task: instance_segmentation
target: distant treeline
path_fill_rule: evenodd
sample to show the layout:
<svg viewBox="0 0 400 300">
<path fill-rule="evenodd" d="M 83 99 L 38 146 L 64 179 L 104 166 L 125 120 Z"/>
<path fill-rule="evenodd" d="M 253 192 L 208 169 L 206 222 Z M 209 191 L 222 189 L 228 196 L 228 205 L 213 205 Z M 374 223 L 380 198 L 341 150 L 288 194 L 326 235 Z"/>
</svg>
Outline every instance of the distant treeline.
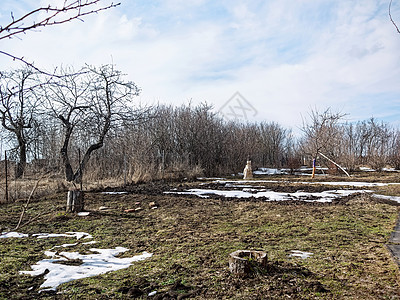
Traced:
<svg viewBox="0 0 400 300">
<path fill-rule="evenodd" d="M 111 66 L 103 66 L 99 68 L 87 67 L 78 71 L 64 70 L 63 76 L 49 79 L 42 75 L 27 69 L 1 74 L 1 116 L 3 145 L 13 146 L 12 150 L 8 151 L 10 158 L 16 162 L 16 174 L 19 178 L 26 172 L 46 171 L 64 173 L 68 181 L 79 181 L 83 173 L 85 178 L 93 180 L 104 178 L 124 178 L 128 181 L 142 181 L 155 179 L 226 175 L 242 171 L 247 159 L 251 159 L 254 167 L 267 167 L 295 169 L 316 159 L 320 165 L 332 165 L 320 153 L 351 171 L 362 165 L 378 169 L 388 166 L 400 169 L 400 130 L 389 124 L 372 119 L 351 123 L 345 122 L 342 114 L 333 112 L 329 109 L 322 112 L 312 110 L 304 121 L 301 136 L 294 136 L 292 131 L 274 122 L 239 122 L 227 121 L 208 104 L 172 106 L 162 105 L 137 109 L 133 104 L 140 91 L 134 83 L 124 81 L 123 75 Z"/>
</svg>

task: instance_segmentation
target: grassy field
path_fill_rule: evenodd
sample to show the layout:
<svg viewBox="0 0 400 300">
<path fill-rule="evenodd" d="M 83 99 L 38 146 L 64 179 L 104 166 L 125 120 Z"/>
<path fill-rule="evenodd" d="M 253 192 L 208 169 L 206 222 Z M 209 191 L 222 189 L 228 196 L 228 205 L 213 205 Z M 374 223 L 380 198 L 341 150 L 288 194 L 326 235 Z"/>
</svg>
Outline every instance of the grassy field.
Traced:
<svg viewBox="0 0 400 300">
<path fill-rule="evenodd" d="M 157 183 L 133 186 L 126 189 L 127 194 L 107 194 L 92 191 L 85 194 L 86 208 L 91 213 L 84 217 L 65 213 L 65 192 L 32 199 L 23 221 L 35 220 L 18 230 L 31 236 L 25 238 L 0 239 L 0 299 L 130 299 L 134 298 L 155 299 L 394 299 L 400 299 L 399 270 L 385 246 L 396 223 L 399 211 L 398 206 L 388 201 L 383 201 L 364 194 L 357 194 L 326 203 L 295 201 L 269 202 L 263 200 L 214 197 L 204 199 L 193 196 L 166 195 L 162 192 L 174 188 L 199 187 L 199 182 L 184 184 L 161 184 Z M 71 231 L 88 232 L 97 243 L 95 248 L 114 248 L 119 246 L 129 248 L 122 256 L 129 257 L 146 251 L 154 254 L 150 259 L 133 263 L 129 268 L 67 283 L 59 286 L 56 293 L 39 291 L 44 277 L 18 274 L 22 270 L 30 270 L 30 266 L 47 257 L 43 253 L 56 245 L 78 242 L 73 238 L 38 239 L 30 235 L 37 233 L 63 233 Z M 244 278 L 231 274 L 228 268 L 228 255 L 238 249 L 264 250 L 268 256 L 267 266 L 254 274 Z M 24 201 L 0 205 L 0 231 L 11 231 L 17 224 Z M 269 188 L 275 190 L 297 190 L 301 189 L 326 190 L 333 187 L 299 185 L 295 183 L 270 184 Z M 79 242 L 73 248 L 64 250 L 88 253 L 92 246 Z M 306 259 L 288 256 L 293 249 L 314 253 Z M 383 194 L 399 195 L 397 186 L 376 188 Z M 356 178 L 353 180 L 392 181 L 398 178 Z M 135 208 L 141 208 L 133 213 L 124 210 Z M 102 206 L 107 206 L 108 210 L 98 210 Z M 158 292 L 153 296 L 147 296 L 152 291 Z"/>
</svg>

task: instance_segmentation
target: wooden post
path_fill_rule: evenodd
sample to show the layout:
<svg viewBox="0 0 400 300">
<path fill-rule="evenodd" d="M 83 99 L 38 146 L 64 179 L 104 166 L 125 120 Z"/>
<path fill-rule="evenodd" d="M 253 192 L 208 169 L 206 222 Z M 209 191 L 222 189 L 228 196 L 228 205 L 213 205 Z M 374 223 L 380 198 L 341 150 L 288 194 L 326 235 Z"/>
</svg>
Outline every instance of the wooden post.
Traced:
<svg viewBox="0 0 400 300">
<path fill-rule="evenodd" d="M 5 200 L 7 204 L 8 202 L 8 165 L 7 154 L 5 150 Z"/>
<path fill-rule="evenodd" d="M 83 176 L 81 164 L 81 152 L 79 147 L 78 150 L 78 158 L 79 164 L 80 180 L 80 191 L 84 190 L 83 189 Z"/>
<path fill-rule="evenodd" d="M 126 187 L 127 183 L 127 163 L 126 156 L 124 153 L 123 165 L 124 169 L 123 173 L 124 171 L 124 187 Z"/>
</svg>

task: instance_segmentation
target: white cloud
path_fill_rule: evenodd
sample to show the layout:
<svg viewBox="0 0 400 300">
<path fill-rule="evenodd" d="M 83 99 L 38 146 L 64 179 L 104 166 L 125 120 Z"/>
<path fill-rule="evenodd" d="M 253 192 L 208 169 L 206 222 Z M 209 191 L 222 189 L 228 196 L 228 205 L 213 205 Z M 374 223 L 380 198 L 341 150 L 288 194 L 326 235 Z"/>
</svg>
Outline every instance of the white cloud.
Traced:
<svg viewBox="0 0 400 300">
<path fill-rule="evenodd" d="M 143 89 L 141 100 L 149 102 L 156 101 L 179 104 L 192 98 L 195 103 L 206 100 L 219 109 L 237 90 L 259 111 L 258 120 L 277 121 L 287 126 L 300 126 L 301 114 L 305 115 L 311 107 L 332 107 L 360 118 L 367 118 L 373 114 L 393 117 L 393 108 L 400 105 L 400 86 L 397 82 L 400 70 L 398 55 L 400 39 L 388 17 L 386 1 L 365 0 L 361 2 L 344 0 L 294 1 L 228 1 L 215 2 L 203 0 L 184 1 L 180 0 L 172 0 L 164 2 L 149 1 L 122 2 L 122 6 L 85 18 L 85 22 L 74 22 L 32 33 L 20 40 L 6 41 L 4 49 L 33 60 L 37 65 L 49 67 L 72 63 L 78 67 L 85 63 L 95 64 L 114 63 Z M 0 56 L 0 64 L 13 65 L 8 59 Z"/>
</svg>

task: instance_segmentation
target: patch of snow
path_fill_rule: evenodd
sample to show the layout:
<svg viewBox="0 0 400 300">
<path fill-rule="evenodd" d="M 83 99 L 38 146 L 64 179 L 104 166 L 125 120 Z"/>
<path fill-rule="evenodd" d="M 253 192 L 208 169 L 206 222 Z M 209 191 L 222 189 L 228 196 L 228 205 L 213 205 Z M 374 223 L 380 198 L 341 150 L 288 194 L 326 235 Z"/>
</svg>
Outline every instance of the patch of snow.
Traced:
<svg viewBox="0 0 400 300">
<path fill-rule="evenodd" d="M 67 232 L 64 234 L 57 234 L 43 233 L 35 234 L 31 235 L 34 236 L 38 238 L 39 239 L 57 237 L 64 237 L 75 238 L 78 240 L 84 237 L 84 239 L 88 239 L 93 238 L 92 235 L 89 234 L 84 232 Z"/>
<path fill-rule="evenodd" d="M 76 214 L 78 215 L 76 216 L 87 216 L 91 213 L 89 212 L 80 212 Z"/>
<path fill-rule="evenodd" d="M 397 172 L 400 171 L 395 169 L 395 168 L 382 168 L 382 171 L 389 172 Z"/>
<path fill-rule="evenodd" d="M 102 192 L 102 194 L 114 195 L 127 194 L 127 192 Z"/>
<path fill-rule="evenodd" d="M 98 242 L 96 241 L 92 241 L 88 242 L 82 243 L 82 245 L 86 245 L 95 244 Z"/>
<path fill-rule="evenodd" d="M 51 249 L 57 248 L 64 247 L 70 247 L 78 245 L 78 243 L 75 243 L 71 244 L 66 244 L 55 246 Z"/>
<path fill-rule="evenodd" d="M 295 181 L 271 180 L 217 180 L 212 182 L 214 183 L 223 184 L 227 187 L 250 187 L 248 186 L 243 186 L 240 184 L 247 183 L 289 183 L 309 185 L 319 185 L 342 186 L 365 187 L 367 187 L 395 185 L 399 185 L 400 183 L 395 183 L 363 182 L 353 182 L 349 181 L 333 182 L 325 182 L 321 181 L 317 182 L 303 182 L 305 181 L 299 182 Z M 255 186 L 250 186 L 253 187 Z"/>
<path fill-rule="evenodd" d="M 301 167 L 297 170 L 304 171 L 313 171 L 313 168 L 311 167 L 303 166 Z M 321 170 L 326 171 L 330 169 L 326 167 L 316 166 L 316 170 Z M 310 175 L 309 173 L 308 175 Z"/>
<path fill-rule="evenodd" d="M 299 176 L 306 176 L 308 177 L 312 174 L 308 173 L 295 172 L 294 175 Z M 327 174 L 315 174 L 315 177 L 327 177 Z"/>
<path fill-rule="evenodd" d="M 246 188 L 253 188 L 253 186 L 251 185 L 246 185 L 236 184 L 230 183 L 226 183 L 225 186 L 226 187 Z"/>
<path fill-rule="evenodd" d="M 130 250 L 122 247 L 117 247 L 114 249 L 99 249 L 93 248 L 89 250 L 95 253 L 93 254 L 83 255 L 77 252 L 62 252 L 57 255 L 56 252 L 46 251 L 45 254 L 53 258 L 48 259 L 44 259 L 31 266 L 33 270 L 31 271 L 20 271 L 21 274 L 28 274 L 34 276 L 42 275 L 46 270 L 50 271 L 44 276 L 45 282 L 41 285 L 42 291 L 55 290 L 59 285 L 74 280 L 94 276 L 108 272 L 123 269 L 129 267 L 132 262 L 140 261 L 151 257 L 152 253 L 143 252 L 143 254 L 131 257 L 123 258 L 117 258 L 116 255 Z M 56 263 L 62 261 L 67 261 L 70 259 L 79 259 L 83 262 L 80 266 L 76 266 Z"/>
<path fill-rule="evenodd" d="M 149 293 L 148 296 L 151 296 L 149 297 L 156 295 L 157 291 L 153 291 Z"/>
<path fill-rule="evenodd" d="M 390 184 L 388 183 L 381 183 L 359 182 L 302 182 L 302 184 L 318 184 L 323 185 L 340 186 L 344 186 L 363 187 L 373 187 L 377 186 L 378 187 L 387 186 Z M 393 184 L 399 184 L 397 183 L 390 183 Z"/>
<path fill-rule="evenodd" d="M 0 236 L 0 238 L 23 238 L 28 237 L 28 234 L 24 234 L 16 232 L 2 232 Z"/>
<path fill-rule="evenodd" d="M 309 258 L 309 257 L 313 255 L 313 253 L 309 252 L 305 252 L 297 250 L 291 250 L 291 254 L 288 255 L 291 257 L 299 257 L 303 259 Z"/>
<path fill-rule="evenodd" d="M 287 174 L 286 170 L 282 169 L 268 168 L 260 168 L 254 171 L 253 170 L 253 174 L 258 175 L 278 175 Z"/>
<path fill-rule="evenodd" d="M 259 191 L 255 193 L 251 193 L 246 191 L 234 190 L 225 190 L 203 189 L 188 189 L 190 190 L 179 192 L 165 192 L 163 193 L 174 194 L 195 195 L 202 198 L 207 198 L 211 195 L 216 195 L 231 198 L 248 198 L 253 197 L 257 198 L 264 197 L 268 199 L 268 201 L 300 200 L 306 201 L 329 202 L 336 198 L 347 196 L 354 193 L 370 192 L 372 191 L 358 190 L 332 190 L 316 193 L 311 193 L 299 191 L 293 193 L 289 193 L 269 191 Z"/>
<path fill-rule="evenodd" d="M 370 172 L 374 172 L 377 171 L 373 169 L 368 167 L 359 167 L 360 171 Z"/>
<path fill-rule="evenodd" d="M 391 196 L 376 194 L 372 194 L 372 196 L 376 197 L 381 199 L 394 201 L 400 203 L 400 197 L 398 196 Z"/>
<path fill-rule="evenodd" d="M 212 182 L 215 183 L 228 185 L 227 184 L 237 185 L 239 182 L 239 184 L 246 183 L 275 183 L 286 182 L 288 181 L 270 180 L 216 180 Z M 251 187 L 253 187 L 252 185 Z"/>
</svg>

